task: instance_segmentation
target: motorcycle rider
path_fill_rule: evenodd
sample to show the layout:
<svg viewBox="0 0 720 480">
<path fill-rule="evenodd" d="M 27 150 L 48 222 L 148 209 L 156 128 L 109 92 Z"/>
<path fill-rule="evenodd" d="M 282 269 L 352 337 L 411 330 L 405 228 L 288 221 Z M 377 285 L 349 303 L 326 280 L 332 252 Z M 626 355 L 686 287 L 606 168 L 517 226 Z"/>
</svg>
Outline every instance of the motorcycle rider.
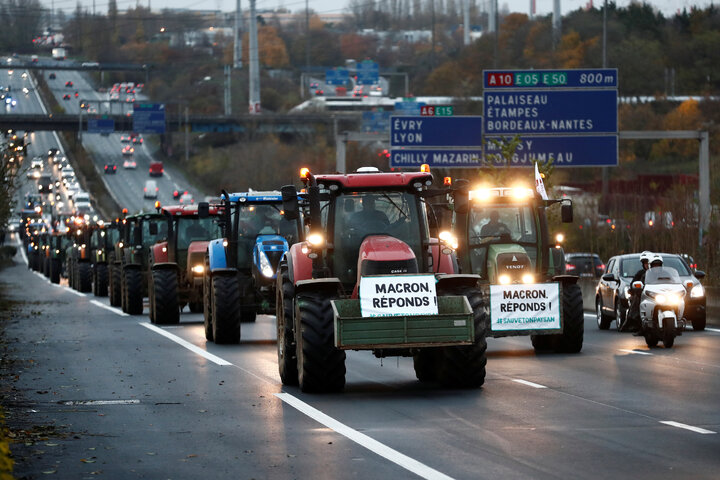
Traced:
<svg viewBox="0 0 720 480">
<path fill-rule="evenodd" d="M 637 281 L 644 281 L 645 273 L 650 265 L 650 260 L 653 255 L 651 251 L 643 251 L 640 256 L 642 267 L 633 277 L 631 283 L 629 305 L 628 311 L 626 317 L 626 322 L 620 330 L 627 330 L 636 332 L 640 332 L 640 316 L 639 311 L 640 299 L 642 290 L 633 288 L 631 285 Z"/>
</svg>

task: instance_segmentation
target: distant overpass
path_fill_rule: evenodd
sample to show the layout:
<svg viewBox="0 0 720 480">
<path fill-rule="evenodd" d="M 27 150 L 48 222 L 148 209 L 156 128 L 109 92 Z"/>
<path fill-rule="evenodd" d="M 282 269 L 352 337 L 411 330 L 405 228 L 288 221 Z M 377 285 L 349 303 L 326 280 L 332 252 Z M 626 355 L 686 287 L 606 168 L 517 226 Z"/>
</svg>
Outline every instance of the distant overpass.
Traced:
<svg viewBox="0 0 720 480">
<path fill-rule="evenodd" d="M 305 135 L 319 133 L 319 129 L 323 128 L 325 133 L 331 134 L 358 129 L 361 119 L 360 114 L 320 114 L 254 115 L 241 115 L 229 117 L 205 116 L 191 115 L 187 117 L 167 116 L 166 121 L 166 132 L 185 132 L 188 125 L 192 133 L 219 132 L 233 132 L 253 134 L 274 134 Z M 94 133 L 88 131 L 88 117 L 114 120 L 115 132 L 133 132 L 133 117 L 121 115 L 56 114 L 52 115 L 38 114 L 11 114 L 0 114 L 0 129 L 11 129 L 27 131 L 78 131 L 81 127 L 83 133 Z"/>
<path fill-rule="evenodd" d="M 142 71 L 146 72 L 154 68 L 151 64 L 110 63 L 101 63 L 91 62 L 77 63 L 73 61 L 61 61 L 59 60 L 53 61 L 44 60 L 36 62 L 18 61 L 14 61 L 11 63 L 0 62 L 0 70 L 64 70 L 87 71 Z"/>
</svg>

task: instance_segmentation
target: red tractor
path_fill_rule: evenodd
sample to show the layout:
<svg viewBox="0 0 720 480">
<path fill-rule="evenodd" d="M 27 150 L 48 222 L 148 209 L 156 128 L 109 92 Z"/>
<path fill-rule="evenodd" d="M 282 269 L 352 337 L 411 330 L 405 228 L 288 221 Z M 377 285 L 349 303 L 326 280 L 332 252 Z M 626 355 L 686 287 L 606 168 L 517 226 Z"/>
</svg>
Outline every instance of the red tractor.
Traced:
<svg viewBox="0 0 720 480">
<path fill-rule="evenodd" d="M 294 186 L 283 187 L 283 208 L 288 219 L 302 214 L 309 231 L 304 242 L 294 244 L 281 262 L 278 276 L 276 309 L 279 371 L 284 385 L 299 385 L 306 392 L 339 391 L 345 387 L 345 350 L 371 350 L 376 357 L 412 356 L 419 381 L 437 381 L 452 387 L 476 388 L 484 383 L 486 361 L 485 308 L 475 286 L 479 280 L 478 275 L 454 275 L 454 257 L 450 246 L 430 237 L 427 197 L 439 193 L 428 190 L 434 180 L 428 170 L 410 173 L 382 173 L 373 168 L 363 168 L 352 174 L 311 175 L 305 168 L 302 175 L 308 195 L 299 200 Z"/>
<path fill-rule="evenodd" d="M 216 206 L 210 207 L 205 201 L 195 205 L 166 206 L 159 209 L 165 216 L 166 222 L 167 239 L 159 242 L 152 246 L 150 260 L 150 269 L 148 279 L 149 313 L 151 322 L 159 324 L 178 324 L 180 311 L 188 304 L 192 313 L 203 312 L 203 279 L 205 268 L 204 257 L 210 240 L 222 236 L 219 223 L 219 210 Z"/>
</svg>

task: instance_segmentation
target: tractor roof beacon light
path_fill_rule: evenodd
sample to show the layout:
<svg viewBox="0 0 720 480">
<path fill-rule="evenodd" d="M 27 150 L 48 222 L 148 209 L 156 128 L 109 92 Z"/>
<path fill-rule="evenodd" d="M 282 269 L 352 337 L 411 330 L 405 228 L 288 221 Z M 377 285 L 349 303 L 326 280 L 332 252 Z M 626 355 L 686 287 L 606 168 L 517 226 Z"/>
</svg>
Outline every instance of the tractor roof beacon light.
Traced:
<svg viewBox="0 0 720 480">
<path fill-rule="evenodd" d="M 420 172 L 425 173 L 430 173 L 430 168 L 429 164 L 422 164 L 420 168 Z"/>
</svg>

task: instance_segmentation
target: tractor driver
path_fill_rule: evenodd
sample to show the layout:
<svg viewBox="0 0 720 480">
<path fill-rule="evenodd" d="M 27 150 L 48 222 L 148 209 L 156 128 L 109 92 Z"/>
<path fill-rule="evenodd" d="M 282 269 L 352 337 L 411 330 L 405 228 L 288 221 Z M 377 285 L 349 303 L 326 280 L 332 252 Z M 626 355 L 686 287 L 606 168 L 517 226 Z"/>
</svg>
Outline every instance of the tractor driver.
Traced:
<svg viewBox="0 0 720 480">
<path fill-rule="evenodd" d="M 504 223 L 500 221 L 500 216 L 498 210 L 492 210 L 489 215 L 489 222 L 482 226 L 480 233 L 480 237 L 486 237 L 499 236 L 504 233 L 510 234 L 509 228 Z"/>
<path fill-rule="evenodd" d="M 389 226 L 390 222 L 386 214 L 375 207 L 375 195 L 366 195 L 362 197 L 362 210 L 353 213 L 350 219 L 350 225 L 361 231 L 368 231 L 376 229 L 383 229 Z"/>
</svg>

